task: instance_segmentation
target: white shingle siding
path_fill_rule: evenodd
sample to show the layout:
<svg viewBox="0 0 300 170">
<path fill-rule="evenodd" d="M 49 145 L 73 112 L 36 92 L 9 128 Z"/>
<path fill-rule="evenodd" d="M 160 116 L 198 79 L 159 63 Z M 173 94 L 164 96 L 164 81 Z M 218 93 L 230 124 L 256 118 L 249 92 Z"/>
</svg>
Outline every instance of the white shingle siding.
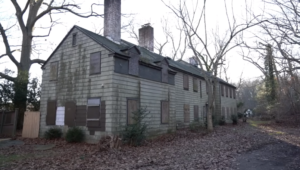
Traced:
<svg viewBox="0 0 300 170">
<path fill-rule="evenodd" d="M 183 90 L 183 73 L 178 70 L 175 76 L 175 85 L 143 79 L 135 76 L 120 74 L 114 72 L 114 58 L 109 51 L 88 37 L 75 27 L 58 48 L 45 66 L 43 72 L 42 87 L 41 106 L 40 135 L 44 135 L 45 130 L 52 126 L 46 126 L 46 113 L 48 100 L 57 100 L 57 106 L 64 106 L 65 101 L 73 101 L 78 105 L 87 105 L 87 99 L 93 97 L 101 97 L 101 100 L 106 102 L 106 117 L 105 132 L 101 132 L 95 131 L 95 135 L 89 135 L 88 127 L 82 127 L 87 135 L 87 140 L 96 140 L 104 135 L 117 133 L 127 122 L 127 98 L 140 98 L 140 107 L 146 107 L 150 113 L 145 120 L 149 126 L 149 135 L 156 135 L 167 132 L 169 130 L 175 130 L 177 121 L 184 122 L 184 104 L 189 104 L 190 110 L 190 122 L 185 124 L 187 125 L 194 120 L 194 105 L 199 105 L 199 118 L 203 121 L 203 108 L 207 101 L 206 84 L 204 80 L 197 78 L 198 86 L 198 92 L 193 92 L 193 76 L 189 75 L 189 90 Z M 101 51 L 101 74 L 90 75 L 90 54 Z M 161 124 L 161 100 L 169 101 L 169 124 Z M 236 99 L 217 96 L 216 102 L 220 104 L 221 98 L 221 106 L 228 107 L 236 107 Z M 50 62 L 59 61 L 57 81 L 49 81 L 50 71 Z M 72 47 L 72 34 L 77 32 L 77 45 Z M 200 86 L 199 81 L 203 81 L 201 87 L 202 97 L 200 97 Z M 66 131 L 68 127 L 61 127 Z"/>
</svg>

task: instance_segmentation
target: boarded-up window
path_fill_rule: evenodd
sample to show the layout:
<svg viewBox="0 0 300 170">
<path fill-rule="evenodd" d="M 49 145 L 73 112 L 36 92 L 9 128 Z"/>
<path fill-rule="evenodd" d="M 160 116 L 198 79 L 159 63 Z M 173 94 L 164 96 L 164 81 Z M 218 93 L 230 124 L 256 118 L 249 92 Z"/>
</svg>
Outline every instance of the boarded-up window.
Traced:
<svg viewBox="0 0 300 170">
<path fill-rule="evenodd" d="M 77 42 L 77 33 L 74 33 L 72 36 L 72 46 L 75 46 Z"/>
<path fill-rule="evenodd" d="M 193 80 L 193 90 L 194 92 L 198 92 L 198 83 L 197 78 L 194 77 Z"/>
<path fill-rule="evenodd" d="M 101 105 L 100 116 L 100 125 L 99 130 L 101 131 L 105 131 L 106 117 L 106 105 L 105 101 L 101 101 Z"/>
<path fill-rule="evenodd" d="M 132 124 L 135 123 L 133 117 L 134 114 L 133 113 L 137 111 L 139 108 L 139 100 L 137 99 L 128 99 L 127 102 L 127 122 L 128 124 Z"/>
<path fill-rule="evenodd" d="M 161 101 L 161 122 L 162 124 L 166 124 L 169 123 L 169 101 Z"/>
<path fill-rule="evenodd" d="M 129 57 L 130 55 L 129 64 L 129 74 L 137 76 L 139 75 L 139 54 L 137 50 L 138 49 L 132 48 L 130 49 L 129 50 Z"/>
<path fill-rule="evenodd" d="M 202 81 L 200 79 L 199 83 L 200 89 L 200 98 L 202 98 Z"/>
<path fill-rule="evenodd" d="M 232 97 L 232 90 L 229 86 L 229 95 L 231 99 Z"/>
<path fill-rule="evenodd" d="M 184 90 L 189 90 L 189 78 L 187 74 L 183 74 L 183 84 Z"/>
<path fill-rule="evenodd" d="M 85 105 L 79 105 L 77 106 L 76 107 L 75 122 L 75 126 L 86 126 L 86 121 L 87 111 L 86 113 L 87 109 L 87 106 Z"/>
<path fill-rule="evenodd" d="M 199 121 L 199 106 L 198 105 L 194 105 L 194 119 L 195 121 Z"/>
<path fill-rule="evenodd" d="M 184 122 L 190 122 L 190 109 L 188 104 L 184 104 Z"/>
<path fill-rule="evenodd" d="M 74 122 L 75 118 L 76 108 L 76 103 L 71 101 L 67 102 L 65 104 L 65 125 L 69 126 L 70 127 L 76 126 L 75 125 L 75 120 Z"/>
<path fill-rule="evenodd" d="M 168 65 L 164 63 L 162 65 L 162 71 L 161 69 L 162 75 L 162 82 L 164 83 L 168 83 Z"/>
<path fill-rule="evenodd" d="M 51 63 L 50 64 L 50 80 L 53 81 L 57 80 L 58 70 L 58 62 L 53 62 Z"/>
<path fill-rule="evenodd" d="M 47 104 L 47 110 L 46 121 L 46 125 L 55 125 L 56 115 L 56 100 L 52 101 L 48 101 Z"/>
<path fill-rule="evenodd" d="M 100 124 L 100 103 L 101 99 L 99 98 L 95 98 L 93 99 L 88 99 L 88 104 L 87 102 L 88 107 L 87 112 L 87 127 L 98 128 L 99 128 Z"/>
<path fill-rule="evenodd" d="M 129 61 L 127 60 L 115 57 L 114 60 L 114 70 L 116 73 L 127 74 L 128 74 L 129 65 Z"/>
<path fill-rule="evenodd" d="M 101 72 L 101 52 L 98 52 L 90 54 L 90 74 L 100 74 Z"/>
</svg>

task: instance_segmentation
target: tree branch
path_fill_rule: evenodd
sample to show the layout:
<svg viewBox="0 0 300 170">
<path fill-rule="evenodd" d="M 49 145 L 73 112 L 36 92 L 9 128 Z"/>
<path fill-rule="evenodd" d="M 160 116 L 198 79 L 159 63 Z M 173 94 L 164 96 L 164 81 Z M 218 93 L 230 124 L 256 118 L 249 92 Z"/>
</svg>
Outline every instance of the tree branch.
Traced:
<svg viewBox="0 0 300 170">
<path fill-rule="evenodd" d="M 26 32 L 26 28 L 25 24 L 23 20 L 23 12 L 27 11 L 25 9 L 27 9 L 27 7 L 24 9 L 25 11 L 22 12 L 22 11 L 19 5 L 16 0 L 11 0 L 11 1 L 13 4 L 15 8 L 16 12 L 16 16 L 19 24 L 22 31 L 22 32 Z M 29 6 L 29 2 L 27 2 L 28 4 Z M 31 0 L 27 0 L 29 1 Z"/>
<path fill-rule="evenodd" d="M 32 65 L 33 64 L 37 63 L 38 64 L 44 64 L 45 62 L 45 60 L 39 59 L 33 59 L 35 60 L 31 60 Z"/>
<path fill-rule="evenodd" d="M 14 64 L 15 64 L 18 68 L 19 64 L 18 62 L 12 54 L 14 51 L 11 51 L 10 46 L 8 42 L 8 41 L 5 31 L 2 26 L 0 22 L 0 32 L 2 36 L 6 51 L 6 54 Z"/>
<path fill-rule="evenodd" d="M 12 77 L 0 72 L 0 77 L 10 81 L 14 82 L 16 78 Z"/>
</svg>

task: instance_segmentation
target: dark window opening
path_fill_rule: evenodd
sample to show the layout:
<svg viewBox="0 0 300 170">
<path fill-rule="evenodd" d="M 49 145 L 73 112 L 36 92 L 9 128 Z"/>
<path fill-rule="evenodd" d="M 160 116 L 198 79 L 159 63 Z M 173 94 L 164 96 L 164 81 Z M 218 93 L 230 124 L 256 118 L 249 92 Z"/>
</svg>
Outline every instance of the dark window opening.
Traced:
<svg viewBox="0 0 300 170">
<path fill-rule="evenodd" d="M 76 43 L 77 39 L 77 33 L 74 33 L 72 36 L 72 46 L 76 46 L 76 45 L 77 41 Z"/>
<path fill-rule="evenodd" d="M 98 52 L 90 54 L 90 74 L 100 74 L 101 72 L 101 52 Z"/>
</svg>

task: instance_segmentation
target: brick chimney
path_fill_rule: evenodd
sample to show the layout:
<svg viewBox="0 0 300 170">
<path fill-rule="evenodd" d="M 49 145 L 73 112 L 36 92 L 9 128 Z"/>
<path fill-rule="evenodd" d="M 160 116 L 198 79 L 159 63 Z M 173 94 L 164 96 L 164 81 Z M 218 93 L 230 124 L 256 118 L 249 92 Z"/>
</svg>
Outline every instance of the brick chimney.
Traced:
<svg viewBox="0 0 300 170">
<path fill-rule="evenodd" d="M 104 36 L 118 43 L 120 43 L 121 35 L 121 0 L 105 0 L 104 3 Z"/>
<path fill-rule="evenodd" d="M 149 23 L 144 25 L 143 24 L 142 28 L 139 29 L 139 44 L 140 46 L 145 48 L 151 51 L 155 50 L 154 49 L 154 31 L 153 27 L 151 27 Z"/>
</svg>

